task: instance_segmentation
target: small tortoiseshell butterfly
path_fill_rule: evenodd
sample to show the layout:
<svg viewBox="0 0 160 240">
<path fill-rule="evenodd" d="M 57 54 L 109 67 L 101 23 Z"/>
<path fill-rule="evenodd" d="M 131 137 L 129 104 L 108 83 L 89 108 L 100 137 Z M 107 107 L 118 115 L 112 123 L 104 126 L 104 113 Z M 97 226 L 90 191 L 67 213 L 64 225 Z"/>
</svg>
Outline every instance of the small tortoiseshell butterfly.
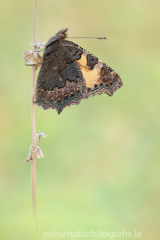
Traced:
<svg viewBox="0 0 160 240">
<path fill-rule="evenodd" d="M 67 29 L 60 31 L 46 43 L 43 55 L 43 61 L 38 77 L 36 85 L 35 101 L 34 102 L 36 105 L 41 106 L 45 109 L 51 108 L 57 110 L 58 114 L 67 106 L 79 104 L 82 99 L 86 99 L 97 94 L 107 93 L 110 96 L 119 88 L 123 86 L 120 76 L 112 69 L 104 63 L 99 59 L 90 53 L 74 43 L 70 41 L 65 40 L 66 34 Z"/>
</svg>

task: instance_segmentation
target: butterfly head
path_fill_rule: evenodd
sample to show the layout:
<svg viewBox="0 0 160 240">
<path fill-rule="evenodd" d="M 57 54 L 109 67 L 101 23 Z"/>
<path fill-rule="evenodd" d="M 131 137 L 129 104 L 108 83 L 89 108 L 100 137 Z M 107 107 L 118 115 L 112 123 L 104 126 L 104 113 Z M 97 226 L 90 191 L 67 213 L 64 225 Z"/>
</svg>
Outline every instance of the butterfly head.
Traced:
<svg viewBox="0 0 160 240">
<path fill-rule="evenodd" d="M 60 31 L 54 36 L 50 39 L 49 40 L 46 44 L 45 47 L 51 46 L 50 45 L 58 40 L 61 40 L 66 38 L 67 36 L 66 32 L 67 32 L 68 29 L 67 28 L 65 29 Z"/>
<path fill-rule="evenodd" d="M 68 36 L 67 35 L 66 33 L 68 29 L 67 28 L 65 29 L 60 31 L 55 35 L 60 39 L 64 39 Z"/>
</svg>

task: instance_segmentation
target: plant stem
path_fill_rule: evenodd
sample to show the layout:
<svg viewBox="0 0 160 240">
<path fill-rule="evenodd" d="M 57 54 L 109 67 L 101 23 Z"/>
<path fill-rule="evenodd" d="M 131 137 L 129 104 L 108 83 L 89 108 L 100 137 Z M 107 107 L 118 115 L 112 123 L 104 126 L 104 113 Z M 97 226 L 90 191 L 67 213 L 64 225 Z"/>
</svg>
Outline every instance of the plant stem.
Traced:
<svg viewBox="0 0 160 240">
<path fill-rule="evenodd" d="M 36 66 L 32 66 L 32 70 L 31 85 L 31 113 L 32 131 L 32 145 L 35 146 L 36 146 L 35 131 L 35 121 L 34 104 L 34 88 L 35 74 Z M 31 163 L 31 176 L 32 194 L 32 198 L 33 210 L 34 214 L 35 226 L 37 227 L 36 209 L 36 155 L 35 157 Z M 38 4 L 38 0 L 36 0 L 35 3 L 34 21 L 34 43 L 38 42 L 37 41 L 37 20 Z M 37 48 L 35 47 L 34 51 L 37 51 Z"/>
<path fill-rule="evenodd" d="M 34 19 L 34 41 L 36 44 L 37 40 L 37 21 L 38 7 L 38 0 L 36 0 L 35 4 L 35 8 Z"/>
<path fill-rule="evenodd" d="M 35 132 L 35 120 L 34 105 L 34 101 L 33 103 L 34 97 L 34 87 L 35 71 L 35 66 L 32 66 L 32 71 L 31 88 L 31 114 L 32 130 L 32 145 L 34 146 L 36 145 Z M 34 216 L 35 222 L 35 226 L 36 224 L 36 156 L 31 162 L 31 177 L 32 193 L 32 200 Z"/>
</svg>

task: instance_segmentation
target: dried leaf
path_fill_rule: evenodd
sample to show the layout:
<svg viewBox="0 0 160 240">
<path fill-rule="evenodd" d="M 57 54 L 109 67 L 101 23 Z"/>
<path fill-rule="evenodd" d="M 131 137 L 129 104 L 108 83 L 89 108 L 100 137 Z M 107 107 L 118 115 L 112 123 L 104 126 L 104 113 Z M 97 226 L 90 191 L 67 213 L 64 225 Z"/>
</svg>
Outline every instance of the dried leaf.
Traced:
<svg viewBox="0 0 160 240">
<path fill-rule="evenodd" d="M 43 59 L 43 57 L 38 54 L 40 53 L 36 52 L 35 52 L 31 50 L 26 50 L 23 54 L 24 59 L 25 63 L 25 65 L 29 66 L 36 65 L 37 67 L 42 65 Z"/>
<path fill-rule="evenodd" d="M 27 162 L 34 160 L 36 157 L 40 158 L 44 158 L 44 156 L 42 150 L 41 151 L 40 147 L 32 145 L 30 146 L 29 155 L 26 161 Z"/>
</svg>

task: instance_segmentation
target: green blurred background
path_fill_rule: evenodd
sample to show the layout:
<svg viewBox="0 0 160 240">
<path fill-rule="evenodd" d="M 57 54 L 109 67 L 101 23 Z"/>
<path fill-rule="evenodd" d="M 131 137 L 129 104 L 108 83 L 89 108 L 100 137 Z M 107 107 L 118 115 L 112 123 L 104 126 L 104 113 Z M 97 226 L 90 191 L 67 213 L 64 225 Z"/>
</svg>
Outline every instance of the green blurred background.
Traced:
<svg viewBox="0 0 160 240">
<path fill-rule="evenodd" d="M 160 239 L 160 175 L 159 171 L 160 165 L 160 106 L 160 83 L 159 79 L 160 61 L 160 0 L 136 0 L 132 1 L 124 0 L 80 0 L 40 0 L 38 12 L 38 41 L 46 41 L 58 31 L 67 27 L 69 36 L 107 36 L 109 40 L 105 41 L 90 39 L 75 39 L 74 42 L 95 55 L 115 70 L 121 76 L 124 86 L 111 97 L 104 94 L 83 101 L 78 105 L 65 108 L 59 116 L 55 110 L 44 110 L 35 106 L 36 122 L 36 132 L 46 131 L 47 138 L 42 138 L 39 144 L 44 154 L 45 159 L 37 159 L 37 207 L 39 222 L 40 239 L 44 239 L 42 231 L 92 231 L 119 232 L 125 229 L 132 232 L 136 229 L 142 233 L 142 240 Z M 24 66 L 23 53 L 25 49 L 32 49 L 29 45 L 33 40 L 34 0 L 23 1 L 11 0 L 9 1 L 1 1 L 0 16 L 0 27 L 1 31 L 0 44 L 1 48 L 0 67 L 1 82 L 0 87 L 0 131 L 1 145 L 0 158 L 1 162 L 0 173 L 1 190 L 0 195 L 0 239 L 6 240 L 15 239 L 35 239 L 31 194 L 31 163 L 25 163 L 31 142 L 30 91 L 31 67 Z"/>
</svg>

